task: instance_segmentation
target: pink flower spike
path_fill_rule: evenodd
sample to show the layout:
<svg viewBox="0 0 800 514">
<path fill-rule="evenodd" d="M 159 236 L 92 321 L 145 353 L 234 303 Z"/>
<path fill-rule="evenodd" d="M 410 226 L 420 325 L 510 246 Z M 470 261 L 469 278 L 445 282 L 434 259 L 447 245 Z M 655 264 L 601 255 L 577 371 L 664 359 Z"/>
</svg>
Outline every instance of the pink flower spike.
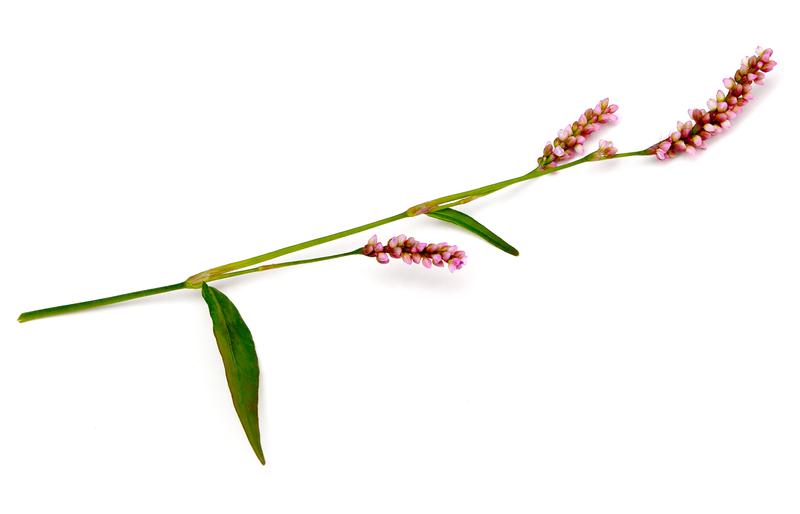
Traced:
<svg viewBox="0 0 800 514">
<path fill-rule="evenodd" d="M 391 258 L 400 259 L 407 264 L 422 264 L 426 269 L 433 266 L 442 267 L 446 265 L 452 271 L 460 269 L 465 264 L 466 254 L 455 245 L 450 245 L 445 242 L 430 244 L 418 241 L 414 238 L 400 235 L 390 239 L 385 247 L 374 237 L 370 239 L 363 249 L 364 255 L 375 258 L 380 264 L 387 264 Z"/>
<path fill-rule="evenodd" d="M 539 169 L 549 169 L 564 163 L 582 153 L 586 137 L 596 131 L 604 124 L 615 121 L 617 117 L 614 113 L 618 110 L 618 106 L 610 103 L 609 99 L 605 98 L 598 102 L 594 108 L 587 109 L 579 116 L 577 120 L 558 132 L 558 137 L 551 142 L 546 143 L 541 157 L 537 160 Z"/>
<path fill-rule="evenodd" d="M 762 84 L 766 73 L 773 69 L 776 63 L 771 60 L 772 50 L 757 48 L 755 55 L 743 59 L 741 65 L 732 77 L 724 78 L 723 83 L 727 91 L 718 90 L 714 98 L 707 101 L 708 111 L 699 109 L 690 109 L 689 114 L 692 120 L 686 123 L 683 128 L 678 128 L 679 138 L 675 139 L 675 133 L 671 133 L 668 137 L 651 146 L 648 151 L 659 160 L 666 160 L 682 152 L 685 146 L 686 153 L 694 153 L 695 149 L 706 148 L 706 141 L 731 126 L 731 122 L 744 105 L 752 99 L 753 84 Z"/>
</svg>

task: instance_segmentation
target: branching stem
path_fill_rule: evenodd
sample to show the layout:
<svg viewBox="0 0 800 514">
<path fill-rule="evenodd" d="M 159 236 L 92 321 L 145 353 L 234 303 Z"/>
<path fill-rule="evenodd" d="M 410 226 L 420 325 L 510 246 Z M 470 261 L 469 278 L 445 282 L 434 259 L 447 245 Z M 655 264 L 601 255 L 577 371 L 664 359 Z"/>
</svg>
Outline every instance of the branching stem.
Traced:
<svg viewBox="0 0 800 514">
<path fill-rule="evenodd" d="M 399 220 L 466 203 L 488 195 L 512 185 L 539 177 L 584 163 L 596 161 L 594 152 L 581 158 L 552 168 L 544 169 L 537 168 L 523 175 L 477 188 L 445 196 L 416 205 L 403 212 L 345 230 L 285 247 L 252 257 L 213 268 L 197 274 L 180 283 L 83 302 L 26 312 L 19 316 L 18 321 L 22 322 L 85 310 L 135 299 L 185 289 L 196 289 L 201 287 L 203 283 L 230 278 L 251 273 L 333 259 L 359 253 L 360 249 L 349 252 L 315 258 L 251 267 L 263 262 L 292 253 L 339 239 Z M 649 155 L 649 149 L 617 154 L 602 160 Z"/>
</svg>

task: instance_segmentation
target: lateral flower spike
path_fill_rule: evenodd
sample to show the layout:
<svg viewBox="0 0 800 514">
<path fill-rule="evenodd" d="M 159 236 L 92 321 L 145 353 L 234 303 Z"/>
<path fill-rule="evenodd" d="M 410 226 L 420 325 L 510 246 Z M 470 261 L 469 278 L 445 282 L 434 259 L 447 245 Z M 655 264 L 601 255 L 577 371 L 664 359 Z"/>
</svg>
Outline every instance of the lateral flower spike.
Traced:
<svg viewBox="0 0 800 514">
<path fill-rule="evenodd" d="M 604 98 L 593 108 L 586 109 L 584 113 L 580 115 L 579 119 L 559 131 L 557 136 L 552 142 L 548 142 L 544 147 L 542 156 L 537 159 L 539 169 L 548 169 L 564 163 L 577 155 L 583 154 L 585 141 L 588 136 L 601 128 L 603 124 L 617 121 L 618 117 L 614 113 L 618 110 L 618 106 L 610 103 L 608 98 Z"/>
<path fill-rule="evenodd" d="M 426 268 L 447 266 L 451 272 L 461 269 L 466 263 L 466 254 L 456 246 L 445 243 L 431 244 L 419 241 L 414 238 L 402 234 L 391 238 L 386 244 L 379 242 L 376 234 L 371 237 L 363 249 L 363 254 L 368 257 L 374 257 L 380 264 L 387 264 L 391 258 L 400 259 L 407 264 L 421 264 Z"/>
</svg>

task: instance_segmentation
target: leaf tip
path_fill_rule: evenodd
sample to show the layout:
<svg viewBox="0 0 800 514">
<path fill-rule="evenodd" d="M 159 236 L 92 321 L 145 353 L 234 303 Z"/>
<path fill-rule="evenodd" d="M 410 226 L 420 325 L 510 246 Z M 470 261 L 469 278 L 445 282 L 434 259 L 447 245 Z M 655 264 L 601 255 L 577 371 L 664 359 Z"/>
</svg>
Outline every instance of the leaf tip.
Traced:
<svg viewBox="0 0 800 514">
<path fill-rule="evenodd" d="M 38 311 L 32 311 L 28 312 L 24 312 L 19 315 L 17 319 L 18 323 L 23 323 L 38 319 L 40 318 L 36 315 Z"/>
</svg>

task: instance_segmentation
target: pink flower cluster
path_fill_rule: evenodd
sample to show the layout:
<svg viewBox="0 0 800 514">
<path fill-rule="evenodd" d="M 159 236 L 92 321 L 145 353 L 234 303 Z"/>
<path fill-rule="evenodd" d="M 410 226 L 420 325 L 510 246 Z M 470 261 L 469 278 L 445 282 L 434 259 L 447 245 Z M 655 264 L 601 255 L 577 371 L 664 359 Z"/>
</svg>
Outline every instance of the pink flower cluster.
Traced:
<svg viewBox="0 0 800 514">
<path fill-rule="evenodd" d="M 558 132 L 558 137 L 552 143 L 548 142 L 544 148 L 543 155 L 537 160 L 539 169 L 552 168 L 574 157 L 583 153 L 583 145 L 589 135 L 599 129 L 602 124 L 616 121 L 617 117 L 614 113 L 618 110 L 618 106 L 614 104 L 609 104 L 609 98 L 604 98 L 592 109 L 588 109 L 574 122 Z"/>
<path fill-rule="evenodd" d="M 465 266 L 466 254 L 456 246 L 445 243 L 431 244 L 418 241 L 414 238 L 401 235 L 392 238 L 384 245 L 378 241 L 377 236 L 373 235 L 363 249 L 363 255 L 370 257 L 375 257 L 378 262 L 382 264 L 388 263 L 390 258 L 401 259 L 409 265 L 413 263 L 420 264 L 427 268 L 434 266 L 443 267 L 446 263 L 451 273 Z"/>
<path fill-rule="evenodd" d="M 616 155 L 618 151 L 611 141 L 601 140 L 599 142 L 598 149 L 589 156 L 589 160 L 595 161 L 596 160 L 601 160 L 611 158 Z"/>
<path fill-rule="evenodd" d="M 723 83 L 727 91 L 718 90 L 715 98 L 709 99 L 707 103 L 708 110 L 702 109 L 690 109 L 689 114 L 692 120 L 677 123 L 677 130 L 668 137 L 648 149 L 660 160 L 665 160 L 684 152 L 693 153 L 698 149 L 706 149 L 706 140 L 730 127 L 731 122 L 752 97 L 751 91 L 753 84 L 762 84 L 766 73 L 772 70 L 777 63 L 771 59 L 773 50 L 758 47 L 755 55 L 745 58 L 733 78 L 724 78 Z"/>
</svg>

